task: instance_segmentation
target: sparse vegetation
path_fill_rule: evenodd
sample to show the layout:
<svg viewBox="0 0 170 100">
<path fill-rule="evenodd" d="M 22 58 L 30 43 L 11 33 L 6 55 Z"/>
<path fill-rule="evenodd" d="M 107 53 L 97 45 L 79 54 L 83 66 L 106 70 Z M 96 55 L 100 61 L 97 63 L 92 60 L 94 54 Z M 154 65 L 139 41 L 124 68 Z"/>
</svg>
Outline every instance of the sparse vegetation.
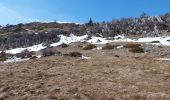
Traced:
<svg viewBox="0 0 170 100">
<path fill-rule="evenodd" d="M 29 59 L 37 59 L 39 57 L 35 56 L 33 56 Z"/>
<path fill-rule="evenodd" d="M 132 43 L 128 43 L 130 44 L 126 44 L 122 47 L 127 48 L 134 48 L 142 46 L 140 45 L 142 44 Z"/>
<path fill-rule="evenodd" d="M 160 41 L 153 41 L 150 43 L 160 43 Z"/>
<path fill-rule="evenodd" d="M 3 56 L 0 56 L 0 61 L 6 61 L 7 58 Z"/>
<path fill-rule="evenodd" d="M 121 56 L 118 55 L 116 55 L 114 56 L 119 58 Z"/>
<path fill-rule="evenodd" d="M 60 45 L 58 46 L 62 48 L 66 48 L 70 45 L 63 43 Z"/>
<path fill-rule="evenodd" d="M 71 52 L 67 54 L 64 54 L 64 56 L 77 57 L 81 57 L 82 55 L 82 53 L 78 52 Z"/>
<path fill-rule="evenodd" d="M 83 47 L 83 50 L 90 50 L 95 48 L 97 47 L 93 44 L 88 44 L 90 45 L 85 45 L 87 46 Z"/>
<path fill-rule="evenodd" d="M 61 56 L 63 54 L 61 52 L 54 50 L 50 48 L 46 48 L 42 50 L 41 49 L 42 55 L 43 57 L 54 56 Z"/>
<path fill-rule="evenodd" d="M 0 55 L 0 61 L 6 61 L 7 60 L 6 53 L 5 52 L 1 52 Z"/>
<path fill-rule="evenodd" d="M 133 47 L 132 49 L 131 47 L 129 51 L 133 53 L 144 53 L 144 49 L 141 47 Z"/>
<path fill-rule="evenodd" d="M 24 50 L 24 51 L 15 55 L 16 57 L 21 58 L 25 58 L 32 57 L 32 53 L 27 50 Z"/>
</svg>

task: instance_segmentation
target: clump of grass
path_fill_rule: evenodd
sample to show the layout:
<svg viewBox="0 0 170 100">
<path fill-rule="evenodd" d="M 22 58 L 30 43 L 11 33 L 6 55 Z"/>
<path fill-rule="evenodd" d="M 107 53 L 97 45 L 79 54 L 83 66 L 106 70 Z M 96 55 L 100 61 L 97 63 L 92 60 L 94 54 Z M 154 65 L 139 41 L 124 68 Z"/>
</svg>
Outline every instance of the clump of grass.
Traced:
<svg viewBox="0 0 170 100">
<path fill-rule="evenodd" d="M 0 61 L 6 61 L 7 59 L 7 54 L 5 52 L 1 52 L 0 55 Z"/>
<path fill-rule="evenodd" d="M 87 46 L 83 47 L 83 50 L 90 50 L 95 48 L 97 47 L 93 44 L 88 44 L 90 45 L 85 45 Z"/>
<path fill-rule="evenodd" d="M 82 53 L 78 52 L 71 52 L 67 54 L 64 54 L 64 56 L 77 57 L 81 57 L 82 55 Z"/>
<path fill-rule="evenodd" d="M 48 48 L 44 48 L 46 49 L 43 49 L 40 51 L 42 56 L 44 57 L 53 56 L 62 56 L 62 53 L 61 52 L 54 49 Z"/>
<path fill-rule="evenodd" d="M 6 57 L 0 56 L 0 61 L 6 61 L 8 59 Z"/>
<path fill-rule="evenodd" d="M 115 57 L 121 57 L 119 55 L 115 55 Z"/>
<path fill-rule="evenodd" d="M 63 43 L 60 45 L 58 46 L 62 48 L 66 48 L 70 45 Z"/>
<path fill-rule="evenodd" d="M 117 48 L 119 45 L 107 45 L 103 47 L 102 46 L 102 50 L 106 50 L 113 49 Z"/>
<path fill-rule="evenodd" d="M 160 43 L 160 41 L 153 41 L 150 43 Z"/>
<path fill-rule="evenodd" d="M 37 59 L 39 57 L 35 56 L 33 56 L 29 59 Z"/>
<path fill-rule="evenodd" d="M 128 43 L 130 44 L 126 44 L 122 47 L 127 48 L 134 48 L 142 46 L 140 45 L 142 44 L 132 43 Z"/>
<path fill-rule="evenodd" d="M 129 51 L 133 53 L 144 53 L 144 49 L 141 47 L 133 47 L 135 48 L 130 48 L 130 50 Z"/>
</svg>

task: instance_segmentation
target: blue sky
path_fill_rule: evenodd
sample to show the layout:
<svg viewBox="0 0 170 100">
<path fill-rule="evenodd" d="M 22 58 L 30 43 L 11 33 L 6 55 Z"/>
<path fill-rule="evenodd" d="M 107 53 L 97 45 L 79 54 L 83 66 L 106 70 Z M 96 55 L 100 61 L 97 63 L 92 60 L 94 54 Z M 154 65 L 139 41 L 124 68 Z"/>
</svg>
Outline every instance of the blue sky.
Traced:
<svg viewBox="0 0 170 100">
<path fill-rule="evenodd" d="M 141 13 L 144 12 L 148 13 L 150 15 L 156 15 L 163 14 L 169 12 L 170 12 L 170 0 L 0 0 L 0 24 L 14 24 L 23 22 L 40 21 L 55 21 L 53 20 L 60 21 L 80 22 L 81 23 L 86 22 L 91 18 L 95 21 L 110 21 L 114 18 L 131 17 L 136 17 L 140 16 Z"/>
</svg>

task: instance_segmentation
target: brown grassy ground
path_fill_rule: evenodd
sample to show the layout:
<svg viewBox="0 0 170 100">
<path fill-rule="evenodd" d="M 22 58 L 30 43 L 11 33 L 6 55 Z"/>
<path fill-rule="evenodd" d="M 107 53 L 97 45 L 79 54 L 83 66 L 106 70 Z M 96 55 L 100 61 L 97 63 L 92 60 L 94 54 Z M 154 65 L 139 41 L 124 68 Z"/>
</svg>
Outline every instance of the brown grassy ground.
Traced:
<svg viewBox="0 0 170 100">
<path fill-rule="evenodd" d="M 87 60 L 83 60 L 80 58 L 62 57 L 56 57 L 54 56 L 31 60 L 23 62 L 13 63 L 0 63 L 0 98 L 5 98 L 0 100 L 170 100 L 170 61 L 157 61 L 152 55 L 148 54 L 135 54 L 131 53 L 126 49 L 102 50 L 91 50 L 85 51 L 77 47 L 77 44 L 73 44 L 70 47 L 61 49 L 60 47 L 56 49 L 65 53 L 73 51 L 77 51 L 83 53 L 83 55 L 92 57 L 92 59 Z M 119 55 L 121 57 L 115 57 L 115 55 Z M 169 48 L 166 49 L 170 50 Z"/>
</svg>

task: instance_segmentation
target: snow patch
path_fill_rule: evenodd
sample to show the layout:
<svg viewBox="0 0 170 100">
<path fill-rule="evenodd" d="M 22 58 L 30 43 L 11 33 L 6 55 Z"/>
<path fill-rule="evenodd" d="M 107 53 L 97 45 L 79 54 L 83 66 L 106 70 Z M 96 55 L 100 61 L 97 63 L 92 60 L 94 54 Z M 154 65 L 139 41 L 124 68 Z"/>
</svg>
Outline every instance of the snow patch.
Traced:
<svg viewBox="0 0 170 100">
<path fill-rule="evenodd" d="M 119 49 L 123 48 L 123 46 L 118 46 L 115 48 Z"/>
<path fill-rule="evenodd" d="M 159 58 L 156 60 L 165 61 L 170 61 L 170 58 Z"/>
<path fill-rule="evenodd" d="M 75 42 L 81 42 L 85 41 L 85 40 L 88 36 L 89 35 L 77 36 L 73 35 L 75 34 L 70 34 L 70 36 L 59 35 L 60 41 L 56 43 L 51 44 L 51 46 L 55 46 L 53 47 L 58 46 L 64 43 L 67 44 L 69 44 Z"/>
<path fill-rule="evenodd" d="M 43 46 L 43 44 L 37 44 L 39 45 L 35 45 L 25 48 L 18 48 L 9 50 L 5 50 L 6 53 L 12 54 L 16 54 L 21 53 L 25 50 L 27 50 L 31 52 L 34 51 L 38 51 L 43 49 L 47 47 Z"/>
<path fill-rule="evenodd" d="M 99 50 L 102 50 L 102 47 L 98 47 L 95 49 Z"/>
<path fill-rule="evenodd" d="M 146 43 L 157 45 L 170 46 L 170 42 L 166 41 L 169 40 L 170 40 L 170 36 L 166 36 L 168 37 L 147 37 L 135 39 L 125 38 L 117 39 L 113 41 L 116 42 L 133 42 Z M 151 43 L 154 41 L 158 41 L 161 43 Z"/>
<path fill-rule="evenodd" d="M 87 59 L 91 59 L 91 57 L 87 57 L 82 55 L 81 59 L 85 59 L 83 60 Z"/>
<path fill-rule="evenodd" d="M 20 62 L 29 60 L 31 58 L 27 58 L 23 59 L 15 57 L 12 57 L 3 62 L 8 63 Z"/>
<path fill-rule="evenodd" d="M 38 51 L 46 48 L 47 47 L 42 45 L 44 44 L 38 44 L 40 45 L 35 45 L 27 48 L 27 50 L 31 52 L 34 51 Z"/>
<path fill-rule="evenodd" d="M 90 40 L 87 40 L 88 43 L 95 44 L 106 44 L 114 41 L 110 40 L 108 40 L 105 38 L 92 36 Z"/>
<path fill-rule="evenodd" d="M 17 54 L 22 52 L 27 49 L 25 48 L 15 48 L 17 49 L 6 50 L 5 53 L 12 54 Z"/>
</svg>

